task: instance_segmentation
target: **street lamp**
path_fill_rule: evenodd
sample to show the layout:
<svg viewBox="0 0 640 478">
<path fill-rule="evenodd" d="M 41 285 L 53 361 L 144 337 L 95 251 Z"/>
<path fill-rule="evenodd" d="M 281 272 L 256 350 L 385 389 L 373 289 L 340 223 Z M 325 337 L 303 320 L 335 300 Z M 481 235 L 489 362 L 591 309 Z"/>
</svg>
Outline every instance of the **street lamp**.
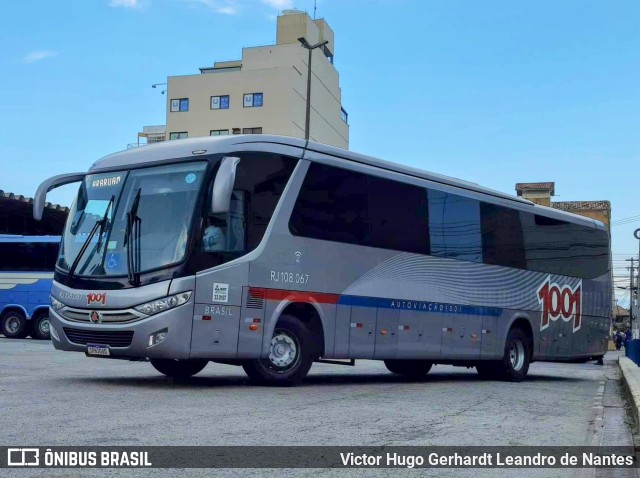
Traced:
<svg viewBox="0 0 640 478">
<path fill-rule="evenodd" d="M 151 87 L 155 89 L 156 88 L 159 86 L 163 85 L 167 85 L 167 83 L 155 83 L 157 84 L 152 84 Z M 165 89 L 161 91 L 161 94 L 164 94 L 166 91 L 166 89 Z"/>
<path fill-rule="evenodd" d="M 317 48 L 319 48 L 329 43 L 328 39 L 314 45 L 310 45 L 304 37 L 300 37 L 298 40 L 304 48 L 308 49 L 308 66 L 307 89 L 306 108 L 305 131 L 305 140 L 309 140 L 310 130 L 310 126 L 311 88 L 311 71 L 312 51 Z"/>
</svg>

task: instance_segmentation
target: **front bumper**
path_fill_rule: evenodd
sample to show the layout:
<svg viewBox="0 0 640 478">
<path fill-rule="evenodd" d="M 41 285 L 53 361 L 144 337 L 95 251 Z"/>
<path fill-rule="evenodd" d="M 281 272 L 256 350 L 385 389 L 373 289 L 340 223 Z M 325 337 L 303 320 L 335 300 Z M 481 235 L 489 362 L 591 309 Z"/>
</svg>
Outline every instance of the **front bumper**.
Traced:
<svg viewBox="0 0 640 478">
<path fill-rule="evenodd" d="M 83 323 L 67 320 L 50 308 L 51 339 L 56 350 L 86 352 L 88 343 L 109 345 L 111 358 L 135 359 L 154 358 L 189 359 L 193 318 L 193 302 L 189 302 L 183 305 L 132 323 L 122 324 L 99 324 Z M 154 346 L 149 347 L 149 335 L 166 328 L 168 333 L 164 341 Z"/>
</svg>

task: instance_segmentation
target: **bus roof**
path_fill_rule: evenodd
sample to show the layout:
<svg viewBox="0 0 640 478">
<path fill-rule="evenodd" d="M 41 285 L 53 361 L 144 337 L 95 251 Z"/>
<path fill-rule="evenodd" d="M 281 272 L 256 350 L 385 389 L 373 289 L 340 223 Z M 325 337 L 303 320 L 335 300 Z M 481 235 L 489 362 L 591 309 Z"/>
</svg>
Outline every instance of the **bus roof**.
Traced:
<svg viewBox="0 0 640 478">
<path fill-rule="evenodd" d="M 598 221 L 571 213 L 541 206 L 527 200 L 471 182 L 356 153 L 324 144 L 291 137 L 271 135 L 230 135 L 226 136 L 202 137 L 167 141 L 130 149 L 108 155 L 95 162 L 91 167 L 89 173 L 165 161 L 169 158 L 189 160 L 197 159 L 199 154 L 225 153 L 240 149 L 242 151 L 242 145 L 252 145 L 252 151 L 259 144 L 264 144 L 268 151 L 268 145 L 290 146 L 304 151 L 314 152 L 353 162 L 407 175 L 505 200 L 525 206 L 540 208 L 539 213 L 589 225 L 604 229 L 604 225 Z"/>
<path fill-rule="evenodd" d="M 12 235 L 0 234 L 0 243 L 59 243 L 61 239 L 61 236 L 34 236 Z"/>
</svg>

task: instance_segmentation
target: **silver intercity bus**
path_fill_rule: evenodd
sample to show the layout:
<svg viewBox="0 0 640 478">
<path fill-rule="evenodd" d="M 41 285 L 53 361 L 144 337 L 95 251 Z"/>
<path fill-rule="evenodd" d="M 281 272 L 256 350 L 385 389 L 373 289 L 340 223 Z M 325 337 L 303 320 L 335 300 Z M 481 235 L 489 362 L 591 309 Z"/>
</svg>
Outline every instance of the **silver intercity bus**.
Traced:
<svg viewBox="0 0 640 478">
<path fill-rule="evenodd" d="M 609 234 L 601 222 L 538 205 L 471 183 L 299 139 L 262 135 L 249 135 L 171 141 L 116 153 L 94 163 L 88 172 L 54 176 L 39 187 L 34 202 L 34 217 L 41 218 L 47 192 L 63 184 L 81 182 L 64 230 L 51 296 L 51 338 L 56 349 L 118 359 L 147 360 L 162 374 L 184 378 L 200 372 L 210 361 L 241 366 L 252 379 L 260 382 L 297 383 L 306 375 L 314 361 L 353 364 L 355 359 L 383 360 L 390 372 L 414 376 L 425 375 L 435 363 L 476 367 L 481 376 L 514 381 L 523 380 L 533 360 L 556 361 L 585 360 L 602 357 L 607 349 L 611 303 Z"/>
</svg>

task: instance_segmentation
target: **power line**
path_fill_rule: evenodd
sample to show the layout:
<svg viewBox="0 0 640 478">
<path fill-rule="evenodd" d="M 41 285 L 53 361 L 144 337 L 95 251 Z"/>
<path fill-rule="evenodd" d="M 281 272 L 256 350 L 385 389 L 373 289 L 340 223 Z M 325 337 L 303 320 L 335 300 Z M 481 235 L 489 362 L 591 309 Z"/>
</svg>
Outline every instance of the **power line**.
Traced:
<svg viewBox="0 0 640 478">
<path fill-rule="evenodd" d="M 611 224 L 617 224 L 628 221 L 640 219 L 640 215 L 633 215 L 635 216 L 630 216 L 628 217 L 615 220 L 612 221 Z"/>
</svg>

